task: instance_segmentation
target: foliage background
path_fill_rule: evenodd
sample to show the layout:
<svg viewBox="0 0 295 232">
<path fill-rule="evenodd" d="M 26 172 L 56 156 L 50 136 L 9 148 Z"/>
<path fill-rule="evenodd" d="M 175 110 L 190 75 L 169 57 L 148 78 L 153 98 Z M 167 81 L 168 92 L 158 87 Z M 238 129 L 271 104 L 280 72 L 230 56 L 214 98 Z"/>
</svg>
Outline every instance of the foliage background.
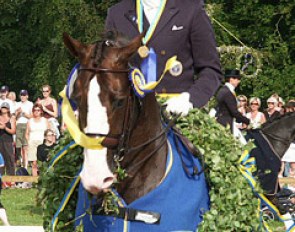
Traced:
<svg viewBox="0 0 295 232">
<path fill-rule="evenodd" d="M 63 45 L 62 38 L 62 33 L 66 31 L 75 38 L 85 42 L 89 42 L 97 40 L 103 30 L 104 21 L 108 7 L 114 4 L 117 0 L 74 0 L 70 1 L 52 0 L 37 0 L 33 1 L 27 0 L 0 0 L 0 85 L 7 84 L 13 90 L 18 91 L 24 88 L 28 89 L 33 100 L 38 96 L 41 85 L 49 83 L 53 88 L 53 94 L 57 96 L 58 92 L 62 89 L 70 70 L 76 62 L 69 54 Z M 220 22 L 247 46 L 254 49 L 263 55 L 263 68 L 256 78 L 244 78 L 238 92 L 250 96 L 259 96 L 264 100 L 275 91 L 286 100 L 295 96 L 295 0 L 250 0 L 246 1 L 238 0 L 206 0 L 206 8 L 212 20 L 218 46 L 242 46 L 239 42 L 215 22 Z M 217 153 L 225 148 L 230 149 L 227 142 L 223 143 L 209 142 L 209 139 L 220 141 L 220 138 L 228 138 L 224 131 L 214 137 L 209 133 L 211 129 L 217 131 L 214 124 L 206 125 L 210 121 L 206 121 L 198 128 L 208 128 L 204 131 L 196 134 L 207 143 L 203 151 L 215 151 L 212 157 L 221 156 Z M 234 209 L 221 209 L 225 218 L 219 218 L 215 211 L 210 212 L 207 216 L 211 220 L 210 215 L 217 220 L 211 225 L 224 226 L 224 231 L 231 231 L 229 223 L 235 220 L 247 222 L 247 214 L 243 215 L 242 219 L 230 218 L 226 216 L 226 212 L 234 210 L 253 210 L 252 204 Z M 58 204 L 55 200 L 62 198 L 49 192 L 47 196 L 54 197 L 54 204 L 46 205 L 47 209 L 44 222 L 46 227 L 50 217 L 55 211 Z M 221 57 L 222 68 L 236 68 L 236 54 L 231 54 Z M 230 198 L 240 199 L 240 195 L 226 195 L 228 193 L 217 190 L 211 194 L 224 194 Z M 212 171 L 212 180 L 219 184 L 218 175 L 218 166 L 213 166 L 217 168 L 215 174 Z M 248 231 L 243 226 L 247 224 L 242 223 L 234 225 L 242 231 Z M 212 158 L 208 162 L 214 165 L 217 161 Z M 56 182 L 61 189 L 66 186 L 62 183 Z M 54 177 L 50 174 L 43 183 Z M 227 180 L 222 184 L 231 184 L 231 179 Z M 204 225 L 204 230 L 206 231 L 210 225 Z M 232 156 L 233 163 L 238 156 Z M 65 220 L 74 216 L 66 215 Z M 68 163 L 77 160 L 65 160 Z M 219 225 L 219 219 L 225 224 Z M 72 215 L 72 210 L 66 212 Z M 234 217 L 240 213 L 230 215 Z M 234 152 L 237 155 L 239 148 Z M 242 187 L 237 190 L 244 191 Z M 48 189 L 54 191 L 56 188 Z"/>
<path fill-rule="evenodd" d="M 69 54 L 63 45 L 62 38 L 62 32 L 67 32 L 75 38 L 87 42 L 96 41 L 103 30 L 104 21 L 108 7 L 119 0 L 74 0 L 70 1 L 42 0 L 33 1 L 25 0 L 0 0 L 0 29 L 1 33 L 0 40 L 0 85 L 4 84 L 9 85 L 12 90 L 18 91 L 26 87 L 31 94 L 32 100 L 39 95 L 39 90 L 42 84 L 49 83 L 53 88 L 53 94 L 57 96 L 58 92 L 62 89 L 69 72 L 75 61 Z M 262 55 L 263 66 L 262 70 L 256 78 L 244 78 L 238 92 L 250 96 L 259 96 L 264 100 L 269 97 L 272 93 L 276 92 L 286 100 L 295 97 L 295 4 L 294 0 L 251 0 L 247 1 L 237 0 L 206 0 L 206 8 L 211 17 L 217 40 L 218 46 L 241 46 L 241 44 L 220 26 L 215 21 L 219 22 L 230 31 L 248 47 L 255 49 Z M 236 68 L 236 53 L 221 57 L 223 68 Z"/>
</svg>

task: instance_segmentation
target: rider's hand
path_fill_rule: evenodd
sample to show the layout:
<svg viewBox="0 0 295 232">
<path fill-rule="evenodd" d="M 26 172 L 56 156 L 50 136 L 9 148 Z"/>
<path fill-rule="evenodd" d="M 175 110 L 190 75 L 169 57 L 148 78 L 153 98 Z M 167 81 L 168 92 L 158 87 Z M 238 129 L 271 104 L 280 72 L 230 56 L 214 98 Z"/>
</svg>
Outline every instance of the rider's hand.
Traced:
<svg viewBox="0 0 295 232">
<path fill-rule="evenodd" d="M 190 95 L 189 93 L 185 92 L 176 97 L 173 97 L 166 102 L 167 107 L 166 108 L 167 111 L 173 113 L 177 114 L 181 114 L 181 116 L 185 116 L 188 114 L 189 110 L 193 109 L 193 104 L 189 101 Z"/>
</svg>

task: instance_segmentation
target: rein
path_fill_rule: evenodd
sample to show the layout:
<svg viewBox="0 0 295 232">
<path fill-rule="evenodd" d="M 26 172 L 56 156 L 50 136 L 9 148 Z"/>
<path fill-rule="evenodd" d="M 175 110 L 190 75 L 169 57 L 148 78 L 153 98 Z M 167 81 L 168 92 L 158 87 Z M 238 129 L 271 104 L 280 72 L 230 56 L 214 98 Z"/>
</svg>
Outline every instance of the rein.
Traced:
<svg viewBox="0 0 295 232">
<path fill-rule="evenodd" d="M 284 144 L 285 145 L 289 145 L 294 138 L 289 138 L 291 139 L 287 140 L 278 136 L 274 134 L 268 133 L 262 131 L 262 133 L 272 139 L 280 142 Z"/>
</svg>

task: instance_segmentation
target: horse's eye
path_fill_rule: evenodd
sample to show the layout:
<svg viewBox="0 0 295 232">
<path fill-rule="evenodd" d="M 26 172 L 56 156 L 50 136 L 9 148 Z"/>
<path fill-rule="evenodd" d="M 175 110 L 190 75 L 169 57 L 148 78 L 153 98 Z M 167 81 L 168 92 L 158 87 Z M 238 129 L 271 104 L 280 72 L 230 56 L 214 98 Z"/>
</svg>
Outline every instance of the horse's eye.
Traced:
<svg viewBox="0 0 295 232">
<path fill-rule="evenodd" d="M 117 99 L 113 101 L 112 105 L 113 109 L 122 108 L 124 106 L 125 100 L 123 99 Z"/>
</svg>

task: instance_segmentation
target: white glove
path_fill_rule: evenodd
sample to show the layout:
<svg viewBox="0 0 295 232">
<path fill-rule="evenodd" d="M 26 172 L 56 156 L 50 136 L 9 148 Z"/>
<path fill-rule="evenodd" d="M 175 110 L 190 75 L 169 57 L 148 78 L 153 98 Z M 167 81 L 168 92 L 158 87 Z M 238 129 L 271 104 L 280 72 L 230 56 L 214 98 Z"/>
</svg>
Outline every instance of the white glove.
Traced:
<svg viewBox="0 0 295 232">
<path fill-rule="evenodd" d="M 186 116 L 189 112 L 189 110 L 193 109 L 193 104 L 189 101 L 190 95 L 188 92 L 183 92 L 185 93 L 182 93 L 178 96 L 177 97 L 173 97 L 166 102 L 167 107 L 166 108 L 167 111 L 173 113 L 177 114 L 181 114 L 181 116 Z"/>
</svg>

